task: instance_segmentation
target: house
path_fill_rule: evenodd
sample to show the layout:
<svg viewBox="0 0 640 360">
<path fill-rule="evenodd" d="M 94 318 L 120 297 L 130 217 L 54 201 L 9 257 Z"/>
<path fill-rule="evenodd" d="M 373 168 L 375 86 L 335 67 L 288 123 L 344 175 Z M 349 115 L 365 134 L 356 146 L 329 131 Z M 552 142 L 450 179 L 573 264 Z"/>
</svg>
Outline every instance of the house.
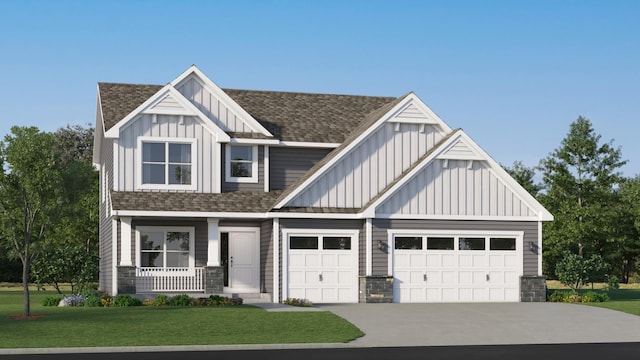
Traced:
<svg viewBox="0 0 640 360">
<path fill-rule="evenodd" d="M 100 289 L 109 293 L 140 293 L 238 294 L 248 300 L 280 302 L 288 298 L 304 298 L 316 303 L 367 302 L 461 302 L 544 301 L 545 286 L 541 268 L 542 222 L 552 220 L 552 216 L 461 129 L 452 129 L 411 92 L 398 98 L 221 89 L 194 65 L 165 86 L 98 83 L 94 162 L 100 171 Z"/>
</svg>

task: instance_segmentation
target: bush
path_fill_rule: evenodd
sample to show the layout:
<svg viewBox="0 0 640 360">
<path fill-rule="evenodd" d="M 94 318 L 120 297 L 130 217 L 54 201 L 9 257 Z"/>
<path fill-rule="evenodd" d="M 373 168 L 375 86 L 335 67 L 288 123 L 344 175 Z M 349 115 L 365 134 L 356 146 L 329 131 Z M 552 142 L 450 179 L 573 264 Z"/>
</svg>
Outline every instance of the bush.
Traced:
<svg viewBox="0 0 640 360">
<path fill-rule="evenodd" d="M 154 300 L 154 306 L 166 306 L 170 305 L 170 298 L 166 295 L 158 295 Z"/>
<path fill-rule="evenodd" d="M 97 295 L 90 295 L 85 298 L 85 306 L 90 307 L 98 307 L 102 305 L 101 300 L 101 296 Z"/>
<path fill-rule="evenodd" d="M 64 296 L 60 304 L 62 306 L 75 306 L 73 307 L 80 306 L 84 306 L 85 300 L 85 299 L 82 295 L 76 294 L 77 295 Z"/>
<path fill-rule="evenodd" d="M 190 297 L 185 294 L 181 294 L 183 295 L 177 295 L 171 298 L 170 303 L 171 306 L 189 306 L 191 303 Z"/>
<path fill-rule="evenodd" d="M 116 307 L 121 307 L 140 306 L 142 305 L 142 301 L 138 298 L 132 297 L 131 295 L 125 294 L 120 294 L 115 296 L 113 302 Z"/>
<path fill-rule="evenodd" d="M 46 296 L 43 300 L 42 305 L 45 306 L 58 306 L 60 302 L 62 299 L 62 297 L 56 296 Z"/>
<path fill-rule="evenodd" d="M 594 302 L 605 302 L 609 301 L 609 297 L 606 293 L 590 291 L 582 295 L 582 299 L 581 299 L 583 303 Z"/>
<path fill-rule="evenodd" d="M 233 299 L 226 297 L 225 297 L 218 295 L 211 295 L 207 300 L 207 305 L 210 306 L 228 306 L 235 305 Z"/>
<path fill-rule="evenodd" d="M 556 290 L 547 297 L 548 302 L 565 302 L 565 299 L 568 297 L 569 293 L 565 291 Z"/>
<path fill-rule="evenodd" d="M 312 307 L 313 305 L 311 301 L 306 299 L 292 298 L 288 298 L 282 302 L 284 303 L 284 304 L 293 306 L 308 307 Z"/>
<path fill-rule="evenodd" d="M 100 300 L 101 306 L 105 307 L 109 307 L 114 305 L 114 302 L 113 297 L 110 296 L 106 294 L 102 296 L 101 296 Z"/>
</svg>

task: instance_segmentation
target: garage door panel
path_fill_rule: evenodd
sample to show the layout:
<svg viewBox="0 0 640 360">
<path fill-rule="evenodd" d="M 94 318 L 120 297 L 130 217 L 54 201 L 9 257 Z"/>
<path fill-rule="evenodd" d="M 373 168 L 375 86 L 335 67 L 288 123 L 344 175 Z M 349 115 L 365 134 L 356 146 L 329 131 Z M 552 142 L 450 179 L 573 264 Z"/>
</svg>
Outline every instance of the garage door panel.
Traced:
<svg viewBox="0 0 640 360">
<path fill-rule="evenodd" d="M 434 284 L 440 284 L 442 283 L 441 272 L 439 271 L 426 271 L 427 277 L 427 282 L 429 285 Z"/>
<path fill-rule="evenodd" d="M 349 271 L 342 271 L 338 272 L 338 283 L 342 285 L 356 285 L 355 283 L 355 279 L 353 275 L 353 272 Z"/>
<path fill-rule="evenodd" d="M 455 267 L 457 266 L 457 262 L 456 260 L 457 256 L 452 254 L 443 254 L 441 258 L 441 262 L 443 267 L 448 267 L 450 268 Z"/>
<path fill-rule="evenodd" d="M 437 254 L 427 254 L 427 266 L 432 267 L 442 267 L 441 255 Z"/>
<path fill-rule="evenodd" d="M 311 267 L 316 267 L 320 266 L 321 262 L 321 258 L 319 254 L 306 254 L 305 257 L 305 261 L 304 266 Z"/>
<path fill-rule="evenodd" d="M 426 265 L 426 259 L 424 255 L 425 254 L 412 254 L 410 255 L 409 256 L 409 263 L 410 267 L 414 268 L 417 267 L 425 267 Z"/>
<path fill-rule="evenodd" d="M 444 271 L 441 273 L 442 283 L 447 284 L 452 284 L 457 283 L 457 271 Z"/>
<path fill-rule="evenodd" d="M 515 255 L 505 255 L 504 258 L 505 258 L 504 261 L 505 267 L 515 268 L 517 267 L 519 262 L 518 259 L 517 255 L 513 254 Z"/>
</svg>

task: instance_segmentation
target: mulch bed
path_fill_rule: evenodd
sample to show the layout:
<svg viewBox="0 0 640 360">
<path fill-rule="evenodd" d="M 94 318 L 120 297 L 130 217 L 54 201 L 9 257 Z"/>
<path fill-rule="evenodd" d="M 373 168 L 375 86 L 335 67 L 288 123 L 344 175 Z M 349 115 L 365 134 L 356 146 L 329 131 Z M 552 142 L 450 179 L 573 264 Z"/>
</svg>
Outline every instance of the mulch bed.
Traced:
<svg viewBox="0 0 640 360">
<path fill-rule="evenodd" d="M 22 315 L 24 314 L 15 314 L 11 315 L 8 315 L 8 318 L 18 320 L 37 320 L 43 318 L 43 315 L 41 314 L 34 314 L 27 316 Z"/>
</svg>

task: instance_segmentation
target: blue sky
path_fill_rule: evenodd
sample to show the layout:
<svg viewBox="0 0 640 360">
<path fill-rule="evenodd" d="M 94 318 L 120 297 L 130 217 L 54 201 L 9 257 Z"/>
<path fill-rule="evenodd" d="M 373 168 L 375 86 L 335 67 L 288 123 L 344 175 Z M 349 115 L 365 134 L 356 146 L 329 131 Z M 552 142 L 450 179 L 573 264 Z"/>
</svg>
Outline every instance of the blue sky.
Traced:
<svg viewBox="0 0 640 360">
<path fill-rule="evenodd" d="M 55 1 L 3 0 L 0 9 L 0 137 L 9 132 L 11 125 L 33 125 L 50 132 L 70 124 L 94 124 L 97 81 L 166 84 L 194 63 L 221 87 L 231 88 L 370 95 L 397 96 L 413 91 L 453 128 L 461 127 L 498 162 L 510 165 L 517 159 L 532 167 L 557 147 L 579 115 L 589 118 L 604 141 L 613 140 L 629 163 L 621 169 L 626 176 L 640 174 L 640 121 L 637 109 L 640 103 L 640 1 L 541 1 L 330 1 L 184 1 Z"/>
</svg>

